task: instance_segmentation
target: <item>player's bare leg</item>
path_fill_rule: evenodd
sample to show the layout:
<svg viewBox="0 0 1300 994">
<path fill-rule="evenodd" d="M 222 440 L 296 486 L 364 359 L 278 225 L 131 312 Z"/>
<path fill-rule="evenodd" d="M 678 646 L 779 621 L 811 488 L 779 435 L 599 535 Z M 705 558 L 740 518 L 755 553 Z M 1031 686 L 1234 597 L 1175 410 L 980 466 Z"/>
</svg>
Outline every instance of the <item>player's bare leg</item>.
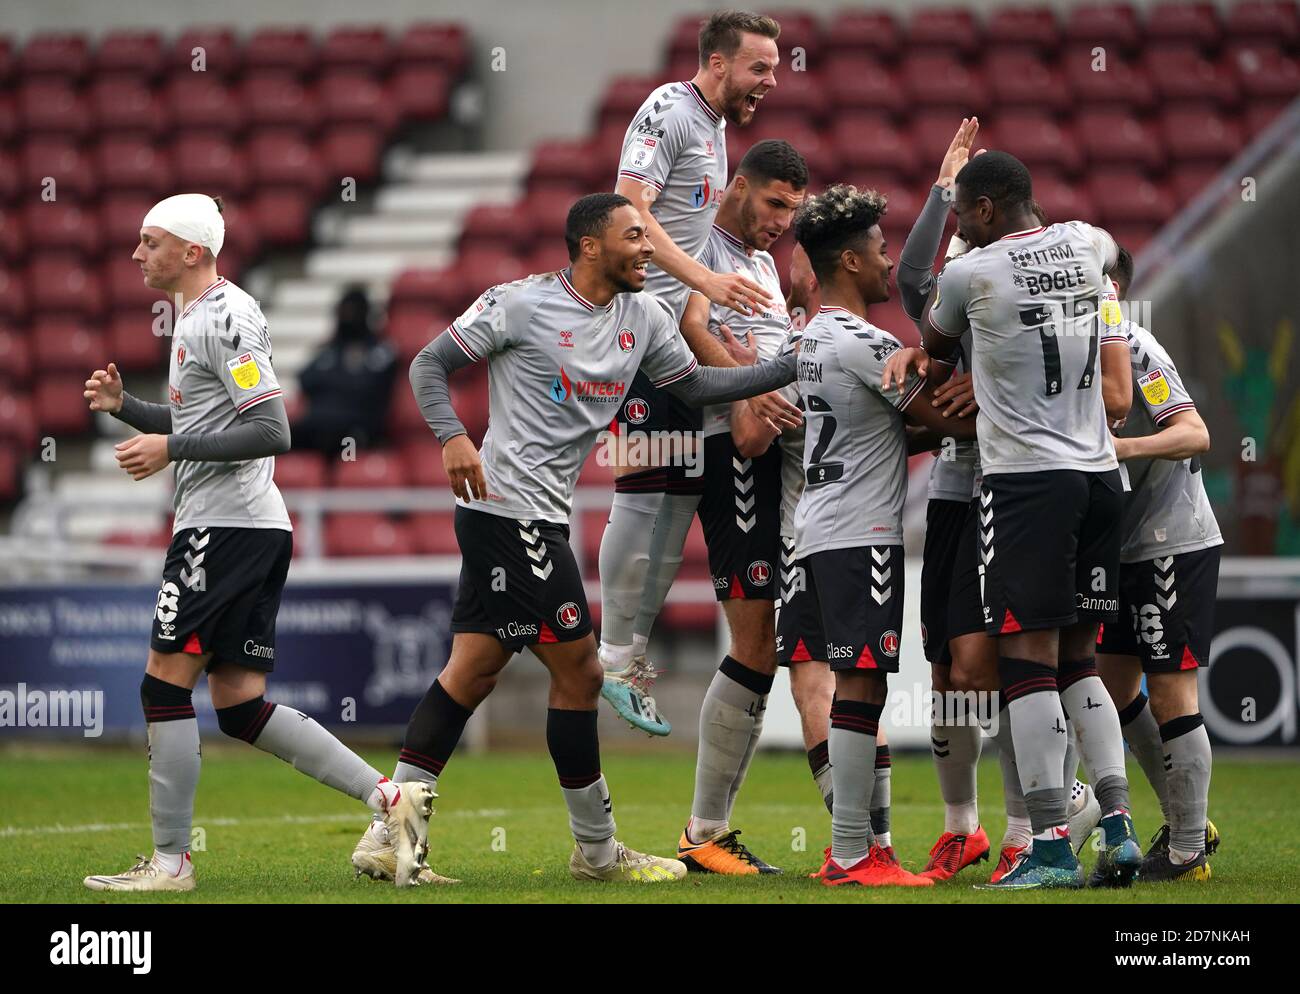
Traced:
<svg viewBox="0 0 1300 994">
<path fill-rule="evenodd" d="M 788 666 L 792 696 L 801 721 L 802 734 L 811 772 L 828 812 L 832 811 L 833 797 L 828 743 L 831 705 L 835 695 L 835 678 L 826 661 L 808 660 L 792 663 Z"/>
<path fill-rule="evenodd" d="M 701 708 L 695 786 L 691 816 L 679 842 L 678 855 L 692 870 L 737 875 L 781 872 L 752 854 L 737 838 L 740 833 L 729 828 L 731 812 L 761 735 L 766 703 L 776 671 L 774 612 L 772 600 L 733 599 L 722 602 L 730 631 L 730 650 L 710 684 Z"/>
</svg>

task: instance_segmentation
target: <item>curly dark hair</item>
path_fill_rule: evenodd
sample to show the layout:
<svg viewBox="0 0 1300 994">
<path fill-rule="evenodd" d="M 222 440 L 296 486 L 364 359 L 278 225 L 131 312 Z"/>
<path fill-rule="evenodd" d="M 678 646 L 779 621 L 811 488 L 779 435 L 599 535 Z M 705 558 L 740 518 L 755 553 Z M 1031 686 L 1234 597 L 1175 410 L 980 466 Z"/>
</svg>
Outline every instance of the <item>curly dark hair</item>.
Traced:
<svg viewBox="0 0 1300 994">
<path fill-rule="evenodd" d="M 871 228 L 878 225 L 887 210 L 887 198 L 876 190 L 860 190 L 853 185 L 837 184 L 806 200 L 795 215 L 793 227 L 796 240 L 807 253 L 815 275 L 822 281 L 829 279 L 837 267 L 840 253 L 849 248 L 858 248 L 867 238 Z"/>
</svg>

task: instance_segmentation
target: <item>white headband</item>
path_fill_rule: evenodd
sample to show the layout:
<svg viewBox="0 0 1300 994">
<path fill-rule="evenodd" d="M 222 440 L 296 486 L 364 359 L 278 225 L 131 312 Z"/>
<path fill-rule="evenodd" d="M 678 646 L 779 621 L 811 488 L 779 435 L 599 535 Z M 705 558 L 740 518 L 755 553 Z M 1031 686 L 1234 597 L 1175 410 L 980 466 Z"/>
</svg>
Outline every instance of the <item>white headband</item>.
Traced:
<svg viewBox="0 0 1300 994">
<path fill-rule="evenodd" d="M 214 256 L 218 256 L 224 241 L 225 227 L 223 218 L 212 198 L 201 194 L 180 194 L 164 199 L 152 207 L 143 220 L 142 227 L 159 227 L 188 242 L 199 244 L 210 250 Z"/>
</svg>

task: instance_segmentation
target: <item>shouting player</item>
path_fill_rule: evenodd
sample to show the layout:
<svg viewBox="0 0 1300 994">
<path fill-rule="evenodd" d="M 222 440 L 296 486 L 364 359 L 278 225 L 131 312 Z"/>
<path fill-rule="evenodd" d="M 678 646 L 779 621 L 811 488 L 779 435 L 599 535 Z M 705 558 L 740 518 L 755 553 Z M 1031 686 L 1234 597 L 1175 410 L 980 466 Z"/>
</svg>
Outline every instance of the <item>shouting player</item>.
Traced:
<svg viewBox="0 0 1300 994">
<path fill-rule="evenodd" d="M 564 794 L 575 844 L 569 870 L 579 880 L 655 883 L 681 879 L 687 870 L 681 862 L 638 853 L 616 841 L 610 796 L 601 773 L 596 710 L 603 681 L 580 572 L 568 542 L 568 520 L 579 469 L 640 368 L 654 384 L 695 405 L 723 403 L 776 389 L 794 379 L 794 353 L 753 366 L 718 370 L 699 366 L 666 311 L 642 291 L 655 250 L 639 211 L 623 196 L 605 192 L 581 198 L 571 208 L 565 229 L 571 268 L 491 288 L 418 356 L 411 366 L 412 385 L 426 420 L 443 445 L 443 459 L 456 500 L 455 527 L 463 563 L 452 619 L 453 642 L 449 661 L 411 717 L 397 767 L 402 777 L 435 785 L 474 709 L 490 694 L 498 675 L 516 652 L 529 645 L 551 674 L 546 739 Z M 477 453 L 449 402 L 447 374 L 485 357 L 489 362 L 490 426 Z M 363 859 L 378 846 L 369 829 L 357 848 Z M 563 332 L 572 332 L 573 350 L 556 351 Z"/>
<path fill-rule="evenodd" d="M 865 320 L 868 305 L 889 299 L 888 281 L 892 267 L 878 223 L 887 205 L 877 192 L 838 184 L 806 202 L 795 220 L 796 237 L 809 258 L 821 292 L 821 307 L 800 336 L 799 386 L 806 412 L 804 467 L 805 487 L 795 512 L 796 556 L 802 562 L 821 628 L 812 638 L 825 645 L 825 656 L 835 675 L 835 698 L 830 710 L 829 753 L 832 784 L 832 846 L 819 876 L 825 885 L 932 885 L 934 881 L 908 873 L 874 841 L 870 812 L 874 791 L 878 727 L 887 693 L 886 674 L 898 669 L 904 590 L 902 512 L 906 495 L 908 443 L 905 418 L 927 429 L 916 442 L 931 449 L 941 444 L 941 433 L 973 438 L 975 427 L 970 419 L 944 420 L 924 379 L 912 375 L 895 390 L 883 391 L 880 380 L 888 356 L 901 347 L 896 338 Z"/>
<path fill-rule="evenodd" d="M 1128 348 L 1137 402 L 1115 444 L 1117 458 L 1124 464 L 1132 484 L 1123 519 L 1118 622 L 1105 625 L 1098 645 L 1098 669 L 1118 709 L 1126 738 L 1159 799 L 1165 822 L 1141 865 L 1141 881 L 1208 880 L 1212 872 L 1206 856 L 1218 845 L 1218 832 L 1206 817 L 1212 759 L 1209 740 L 1198 705 L 1197 669 L 1208 664 L 1222 539 L 1201 475 L 1200 455 L 1209 450 L 1210 436 L 1168 353 L 1147 329 L 1129 319 L 1110 335 Z M 1114 276 L 1121 299 L 1127 297 L 1133 260 L 1122 248 Z M 1144 673 L 1150 698 L 1140 689 Z"/>
<path fill-rule="evenodd" d="M 743 127 L 751 121 L 763 96 L 776 85 L 778 23 L 770 18 L 746 12 L 720 11 L 704 22 L 699 35 L 699 69 L 693 80 L 657 86 L 638 110 L 626 131 L 616 188 L 638 208 L 656 251 L 645 286 L 679 323 L 690 291 L 695 289 L 717 305 L 747 314 L 765 311 L 781 301 L 748 276 L 737 272 L 715 273 L 697 259 L 708 238 L 728 180 L 725 126 Z M 649 634 L 681 562 L 684 543 L 702 494 L 702 476 L 687 474 L 681 466 L 616 466 L 615 495 L 599 552 L 602 599 L 601 662 L 607 672 L 603 692 L 618 713 L 634 726 L 656 735 L 668 735 L 672 727 L 659 714 L 649 694 L 656 672 L 644 657 Z M 663 437 L 676 439 L 677 463 L 685 459 L 684 447 L 694 447 L 701 427 L 700 414 L 659 389 L 643 375 L 636 378 L 618 415 L 619 432 L 666 433 Z M 778 412 L 779 404 L 754 402 L 755 411 L 764 417 Z M 718 361 L 710 364 L 725 364 L 726 352 L 710 340 Z"/>
<path fill-rule="evenodd" d="M 84 391 L 92 410 L 106 411 L 143 433 L 116 446 L 119 465 L 136 480 L 146 479 L 176 461 L 173 539 L 165 560 L 141 694 L 148 735 L 150 803 L 155 852 L 120 875 L 85 877 L 87 888 L 104 891 L 193 890 L 196 882 L 190 851 L 193 807 L 200 767 L 200 743 L 191 690 L 205 672 L 221 731 L 281 758 L 299 770 L 363 802 L 383 817 L 387 830 L 412 841 L 398 851 L 396 872 L 402 880 L 416 875 L 433 795 L 425 783 L 391 783 L 306 714 L 264 700 L 267 677 L 274 667 L 276 618 L 291 558 L 292 526 L 273 478 L 274 456 L 290 449 L 289 426 L 272 362 L 268 326 L 256 301 L 216 271 L 225 231 L 219 199 L 184 193 L 161 201 L 146 214 L 133 258 L 140 265 L 146 285 L 173 298 L 179 313 L 173 328 L 167 405 L 144 402 L 125 392 L 114 363 L 93 373 Z"/>
<path fill-rule="evenodd" d="M 987 633 L 998 638 L 998 672 L 1009 715 L 1018 771 L 1033 831 L 1033 847 L 993 886 L 1008 889 L 1082 886 L 1083 874 L 1070 844 L 1064 766 L 1067 749 L 1066 708 L 1076 725 L 1080 752 L 1103 811 L 1104 848 L 1098 857 L 1108 882 L 1130 883 L 1142 860 L 1129 811 L 1128 787 L 1118 715 L 1098 676 L 1095 661 L 1097 622 L 1116 618 L 1122 488 L 1101 394 L 1098 356 L 1102 305 L 1110 287 L 1104 273 L 1116 264 L 1117 246 L 1107 233 L 1078 221 L 1044 227 L 1034 216 L 1031 175 L 1021 162 L 1005 152 L 988 152 L 971 159 L 956 177 L 953 202 L 960 236 L 972 250 L 945 266 L 929 313 L 924 345 L 939 360 L 952 358 L 969 328 L 983 480 L 979 501 L 984 617 Z"/>
</svg>

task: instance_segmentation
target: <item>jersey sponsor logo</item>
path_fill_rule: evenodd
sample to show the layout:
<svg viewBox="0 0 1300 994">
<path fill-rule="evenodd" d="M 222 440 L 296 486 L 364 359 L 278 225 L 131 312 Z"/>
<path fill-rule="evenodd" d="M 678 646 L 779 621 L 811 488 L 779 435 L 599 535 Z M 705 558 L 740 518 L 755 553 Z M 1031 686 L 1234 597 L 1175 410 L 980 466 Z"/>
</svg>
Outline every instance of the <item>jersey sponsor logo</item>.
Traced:
<svg viewBox="0 0 1300 994">
<path fill-rule="evenodd" d="M 880 649 L 885 656 L 894 657 L 898 655 L 900 641 L 898 631 L 890 630 L 882 634 L 879 643 Z"/>
<path fill-rule="evenodd" d="M 621 380 L 608 381 L 594 380 L 571 380 L 562 366 L 559 375 L 553 378 L 549 390 L 549 396 L 555 403 L 562 403 L 575 394 L 579 402 L 592 403 L 621 403 L 626 390 L 626 383 Z"/>
<path fill-rule="evenodd" d="M 260 371 L 253 355 L 248 351 L 227 361 L 226 365 L 236 385 L 245 390 L 250 390 L 258 386 L 260 382 Z"/>
<path fill-rule="evenodd" d="M 665 129 L 657 128 L 648 123 L 648 121 L 644 121 L 635 128 L 635 134 L 647 136 L 656 139 L 662 139 L 666 133 Z"/>
<path fill-rule="evenodd" d="M 766 561 L 759 560 L 751 563 L 748 568 L 748 576 L 750 583 L 756 586 L 765 586 L 770 582 L 772 573 L 771 565 Z"/>
<path fill-rule="evenodd" d="M 552 381 L 549 392 L 550 398 L 557 403 L 563 403 L 572 394 L 572 384 L 562 366 L 559 373 Z"/>
<path fill-rule="evenodd" d="M 649 404 L 644 400 L 640 398 L 632 398 L 628 402 L 625 408 L 625 415 L 628 423 L 638 425 L 643 423 L 649 418 Z"/>
<path fill-rule="evenodd" d="M 624 158 L 624 165 L 629 168 L 640 170 L 645 168 L 652 163 L 658 151 L 659 137 L 649 134 L 636 134 L 630 142 Z"/>
<path fill-rule="evenodd" d="M 692 206 L 698 209 L 720 201 L 721 190 L 714 190 L 707 175 L 701 183 L 696 186 L 691 195 Z"/>
<path fill-rule="evenodd" d="M 270 659 L 274 659 L 275 655 L 275 649 L 271 646 L 260 645 L 249 639 L 244 643 L 243 650 L 246 655 L 256 658 Z"/>
<path fill-rule="evenodd" d="M 1170 390 L 1168 382 L 1160 368 L 1156 368 L 1139 378 L 1138 382 L 1144 397 L 1150 404 L 1157 406 L 1166 402 L 1170 396 Z"/>
<path fill-rule="evenodd" d="M 176 387 L 169 384 L 168 390 L 169 394 L 169 401 L 173 407 L 181 407 L 183 404 L 183 395 L 181 390 Z"/>
<path fill-rule="evenodd" d="M 1087 596 L 1081 593 L 1076 593 L 1076 608 L 1111 613 L 1117 612 L 1118 602 L 1117 598 L 1093 597 Z"/>
<path fill-rule="evenodd" d="M 618 342 L 621 352 L 628 353 L 632 352 L 635 346 L 635 336 L 631 329 L 625 328 L 620 330 L 618 337 Z"/>
<path fill-rule="evenodd" d="M 569 330 L 562 330 L 559 336 L 558 347 L 571 349 L 574 347 L 573 342 L 573 331 Z"/>
<path fill-rule="evenodd" d="M 538 626 L 534 623 L 523 623 L 512 621 L 506 627 L 496 627 L 497 637 L 502 640 L 523 637 L 536 637 L 539 633 Z"/>
<path fill-rule="evenodd" d="M 178 367 L 183 364 L 187 355 L 187 351 L 183 345 L 179 345 L 177 351 L 177 363 Z"/>
<path fill-rule="evenodd" d="M 712 576 L 712 579 L 715 589 L 727 589 L 730 584 L 729 578 L 726 577 Z"/>
<path fill-rule="evenodd" d="M 570 630 L 576 627 L 579 623 L 581 619 L 581 610 L 575 602 L 570 601 L 562 605 L 558 610 L 556 615 L 557 621 L 563 628 Z"/>
<path fill-rule="evenodd" d="M 156 615 L 159 622 L 166 624 L 174 622 L 178 614 L 179 587 L 170 580 L 164 582 L 161 586 L 157 600 Z"/>
<path fill-rule="evenodd" d="M 899 350 L 901 346 L 895 343 L 887 342 L 879 345 L 872 346 L 873 355 L 876 361 L 883 362 L 891 354 Z"/>
<path fill-rule="evenodd" d="M 828 660 L 843 659 L 853 659 L 858 655 L 853 646 L 849 645 L 839 646 L 828 643 L 826 647 Z"/>
</svg>

